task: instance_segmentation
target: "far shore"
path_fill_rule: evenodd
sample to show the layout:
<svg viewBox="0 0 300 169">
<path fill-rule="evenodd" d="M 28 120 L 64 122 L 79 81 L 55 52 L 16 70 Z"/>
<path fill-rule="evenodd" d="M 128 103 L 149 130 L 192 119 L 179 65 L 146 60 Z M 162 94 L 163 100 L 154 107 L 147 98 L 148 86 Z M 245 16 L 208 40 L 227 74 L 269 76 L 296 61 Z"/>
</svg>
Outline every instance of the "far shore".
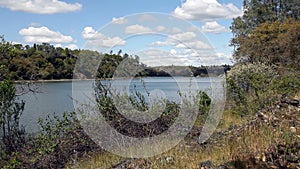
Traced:
<svg viewBox="0 0 300 169">
<path fill-rule="evenodd" d="M 95 78 L 88 79 L 86 78 L 84 79 L 52 79 L 44 80 L 46 79 L 32 80 L 17 80 L 13 82 L 18 83 L 40 83 L 57 82 L 64 82 L 81 81 L 88 81 L 95 80 Z M 205 76 L 195 76 L 195 78 L 212 77 L 223 77 L 221 76 L 214 76 L 216 75 L 212 76 L 207 75 Z M 146 76 L 142 78 L 155 77 L 164 77 L 162 76 Z M 107 80 L 107 78 L 105 79 L 100 79 L 103 80 Z M 126 79 L 124 78 L 118 78 L 121 79 Z M 171 77 L 169 76 L 168 76 L 166 77 Z M 182 77 L 187 77 L 185 76 L 184 76 Z M 108 79 L 113 79 L 111 78 L 110 78 Z"/>
<path fill-rule="evenodd" d="M 17 80 L 13 82 L 18 83 L 25 83 L 23 82 L 28 83 L 37 83 L 52 82 L 64 82 L 79 81 L 85 81 L 96 80 L 94 79 L 53 79 L 45 80 L 42 79 L 38 80 Z"/>
</svg>

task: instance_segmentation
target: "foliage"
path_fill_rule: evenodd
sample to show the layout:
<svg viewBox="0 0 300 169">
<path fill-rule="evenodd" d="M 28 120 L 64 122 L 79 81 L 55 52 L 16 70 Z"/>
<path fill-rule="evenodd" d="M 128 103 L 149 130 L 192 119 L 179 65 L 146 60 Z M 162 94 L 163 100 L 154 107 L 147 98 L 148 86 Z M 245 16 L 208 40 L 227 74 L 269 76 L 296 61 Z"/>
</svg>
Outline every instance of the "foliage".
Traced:
<svg viewBox="0 0 300 169">
<path fill-rule="evenodd" d="M 288 96 L 293 95 L 299 91 L 300 87 L 300 73 L 296 71 L 286 71 L 288 72 L 281 73 L 279 77 L 278 75 L 273 84 L 273 88 L 274 92 L 275 92 L 279 94 L 283 97 L 287 97 Z"/>
<path fill-rule="evenodd" d="M 177 71 L 173 69 L 181 68 L 177 66 L 165 67 L 149 67 L 140 62 L 139 56 L 131 56 L 126 53 L 122 55 L 121 50 L 117 54 L 111 53 L 101 54 L 97 51 L 85 50 L 72 50 L 67 48 L 55 47 L 47 43 L 35 44 L 32 46 L 19 44 L 15 44 L 5 41 L 4 37 L 0 35 L 0 66 L 8 70 L 5 74 L 0 71 L 0 78 L 9 78 L 13 80 L 29 80 L 52 79 L 63 79 L 82 78 L 80 79 L 89 78 L 110 78 L 114 76 L 115 70 L 121 65 L 126 68 L 126 72 L 118 72 L 121 73 L 128 73 L 130 67 L 135 68 L 134 66 L 139 67 L 140 71 L 136 75 L 145 76 L 170 76 L 170 74 L 178 76 L 190 76 L 191 74 L 190 70 Z M 207 75 L 207 69 L 211 69 L 214 74 L 218 75 L 224 73 L 224 67 L 221 66 L 217 67 L 210 67 L 202 66 L 197 68 L 191 66 L 190 68 L 195 76 L 203 76 Z M 169 71 L 164 71 L 164 69 L 170 70 L 168 69 L 174 70 L 173 72 Z M 76 70 L 74 70 L 76 64 Z"/>
<path fill-rule="evenodd" d="M 271 23 L 263 23 L 258 27 L 247 37 L 240 36 L 236 39 L 240 46 L 238 50 L 235 53 L 235 60 L 246 60 L 252 62 L 262 62 L 268 64 L 275 64 L 281 66 L 288 67 L 296 69 L 300 69 L 299 64 L 294 64 L 300 62 L 300 38 L 300 21 L 289 19 L 282 23 L 278 21 Z"/>
<path fill-rule="evenodd" d="M 18 101 L 17 97 L 16 96 L 16 89 L 14 85 L 11 81 L 7 80 L 3 80 L 5 81 L 0 81 L 0 124 L 1 128 L 0 133 L 1 138 L 0 145 L 1 149 L 3 148 L 7 153 L 11 153 L 15 151 L 20 148 L 20 144 L 21 146 L 25 141 L 25 130 L 20 128 L 19 120 L 25 105 L 24 101 Z"/>
<path fill-rule="evenodd" d="M 199 112 L 203 114 L 205 114 L 209 112 L 212 101 L 210 97 L 207 95 L 208 94 L 202 91 L 200 91 L 199 94 L 200 95 L 199 98 Z"/>
<path fill-rule="evenodd" d="M 26 80 L 47 79 L 51 79 L 72 78 L 73 67 L 75 64 L 76 59 L 75 55 L 79 53 L 79 50 L 72 51 L 68 49 L 56 48 L 51 45 L 47 43 L 39 44 L 35 44 L 31 47 L 27 45 L 25 47 L 20 44 L 13 44 L 5 41 L 3 36 L 1 36 L 0 51 L 1 51 L 0 58 L 0 65 L 6 65 L 9 72 L 8 77 L 14 80 Z"/>
<path fill-rule="evenodd" d="M 189 98 L 185 98 L 184 99 L 185 95 L 180 95 L 183 97 L 183 101 L 181 104 L 167 99 L 157 99 L 153 102 L 151 102 L 153 106 L 150 105 L 150 101 L 146 100 L 149 96 L 149 92 L 147 91 L 145 82 L 141 80 L 141 84 L 134 84 L 137 85 L 142 85 L 137 88 L 143 88 L 145 92 L 140 90 L 138 91 L 136 86 L 128 93 L 115 93 L 111 85 L 110 79 L 102 79 L 96 81 L 95 89 L 96 101 L 98 103 L 98 107 L 99 111 L 108 123 L 115 129 L 119 132 L 125 135 L 135 137 L 151 137 L 157 135 L 166 130 L 173 124 L 178 117 L 180 110 L 187 114 L 193 115 L 200 111 L 197 121 L 203 125 L 204 119 L 207 115 L 210 108 L 211 103 L 211 99 L 205 92 L 201 91 L 197 93 Z M 142 112 L 145 118 L 150 117 L 157 114 L 157 110 L 160 112 L 160 116 L 155 118 L 155 120 L 145 123 L 136 122 L 124 117 L 124 114 L 131 113 L 127 115 L 132 115 L 135 111 L 139 111 L 138 113 Z M 128 105 L 132 105 L 129 108 Z M 120 109 L 121 105 L 123 107 Z M 111 94 L 114 93 L 114 96 Z M 185 123 L 184 121 L 181 123 Z"/>
<path fill-rule="evenodd" d="M 278 70 L 278 67 L 265 65 L 267 64 L 259 63 L 254 64 L 252 63 L 242 63 L 234 66 L 231 70 L 226 77 L 229 99 L 234 101 L 234 106 L 239 114 L 244 114 L 255 113 L 259 110 L 272 104 L 277 99 L 286 97 L 294 94 L 299 90 L 300 86 L 300 73 L 296 71 L 291 71 L 291 70 L 283 72 Z"/>
<path fill-rule="evenodd" d="M 86 152 L 97 151 L 98 147 L 84 132 L 76 118 L 76 114 L 73 112 L 69 113 L 64 113 L 60 116 L 54 114 L 53 116 L 49 116 L 45 119 L 38 120 L 41 128 L 41 132 L 31 136 L 28 136 L 28 140 L 25 145 L 24 143 L 21 149 L 11 155 L 7 157 L 7 159 L 0 158 L 0 167 L 13 168 L 62 168 L 69 160 L 79 158 L 83 156 Z M 3 166 L 3 160 L 7 161 Z"/>
<path fill-rule="evenodd" d="M 299 11 L 300 1 L 286 0 L 265 1 L 253 0 L 245 0 L 244 3 L 245 12 L 243 16 L 236 18 L 232 24 L 231 29 L 234 34 L 231 45 L 236 46 L 233 57 L 238 63 L 230 72 L 227 77 L 227 82 L 229 95 L 236 105 L 238 109 L 239 114 L 243 114 L 251 112 L 255 112 L 260 109 L 267 106 L 278 97 L 284 97 L 291 94 L 299 89 L 299 75 L 300 65 L 296 63 L 300 62 L 300 43 L 300 21 L 298 20 L 300 15 Z"/>
<path fill-rule="evenodd" d="M 299 39 L 299 22 L 298 20 L 300 16 L 300 1 L 292 0 L 269 0 L 265 1 L 259 0 L 244 0 L 244 12 L 243 16 L 234 19 L 231 28 L 234 35 L 231 41 L 231 46 L 235 46 L 234 59 L 238 61 L 262 62 L 270 64 L 279 64 L 291 66 L 292 61 L 299 60 L 298 52 L 299 53 L 298 45 Z M 297 65 L 296 68 L 300 68 Z"/>
<path fill-rule="evenodd" d="M 277 72 L 271 67 L 267 65 L 260 63 L 254 64 L 250 63 L 241 64 L 235 65 L 227 75 L 226 78 L 229 98 L 233 100 L 239 110 L 239 114 L 247 114 L 251 112 L 254 112 L 270 104 L 272 100 L 270 100 L 272 95 L 273 90 L 272 86 L 275 82 L 277 76 Z"/>
<path fill-rule="evenodd" d="M 289 18 L 299 19 L 300 15 L 299 9 L 300 5 L 300 2 L 297 0 L 244 0 L 243 3 L 243 8 L 244 12 L 243 16 L 235 18 L 233 21 L 231 28 L 232 32 L 234 33 L 235 37 L 242 36 L 247 36 L 257 27 L 261 24 L 264 23 L 270 23 L 276 21 L 283 21 Z"/>
</svg>

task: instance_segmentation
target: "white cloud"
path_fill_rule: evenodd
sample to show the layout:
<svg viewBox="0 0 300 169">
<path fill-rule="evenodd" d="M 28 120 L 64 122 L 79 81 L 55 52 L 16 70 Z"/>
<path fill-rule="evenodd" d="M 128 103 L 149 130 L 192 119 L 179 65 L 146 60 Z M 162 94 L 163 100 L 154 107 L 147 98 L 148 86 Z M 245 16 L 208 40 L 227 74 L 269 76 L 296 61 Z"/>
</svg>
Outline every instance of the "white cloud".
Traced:
<svg viewBox="0 0 300 169">
<path fill-rule="evenodd" d="M 196 50 L 201 49 L 212 49 L 211 45 L 202 41 L 198 39 L 197 35 L 193 32 L 182 32 L 184 33 L 180 33 L 169 36 L 167 40 L 171 44 L 177 47 L 178 48 L 191 48 Z"/>
<path fill-rule="evenodd" d="M 125 32 L 127 34 L 140 34 L 147 33 L 151 33 L 153 32 L 151 28 L 136 24 L 137 25 L 133 25 L 126 27 Z"/>
<path fill-rule="evenodd" d="M 91 27 L 85 27 L 83 31 L 82 32 L 82 37 L 87 40 L 89 41 L 87 42 L 91 45 L 103 47 L 109 47 L 125 45 L 126 41 L 125 41 L 119 37 L 110 37 L 105 35 L 100 32 L 96 31 Z"/>
<path fill-rule="evenodd" d="M 223 53 L 217 53 L 213 51 L 194 50 L 190 49 L 183 49 L 173 48 L 169 50 L 164 50 L 149 48 L 151 49 L 144 50 L 137 53 L 135 54 L 141 57 L 140 58 L 141 62 L 149 66 L 171 65 L 178 65 L 187 66 L 191 65 L 195 66 L 206 65 L 213 65 L 230 64 L 231 62 L 230 60 L 231 56 Z"/>
<path fill-rule="evenodd" d="M 96 39 L 100 39 L 105 37 L 104 35 L 99 32 L 95 30 L 91 27 L 85 27 L 83 31 L 82 30 L 82 35 L 84 39 L 90 39 L 88 40 Z"/>
<path fill-rule="evenodd" d="M 178 48 L 186 49 L 203 50 L 212 49 L 212 47 L 208 42 L 206 43 L 202 41 L 199 38 L 196 33 L 192 32 L 181 32 L 183 33 L 172 34 L 174 35 L 169 35 L 166 40 L 167 41 L 158 41 L 152 42 L 149 46 L 155 47 L 172 46 Z"/>
<path fill-rule="evenodd" d="M 178 27 L 173 27 L 172 29 L 172 33 L 178 33 L 182 32 L 181 29 L 177 28 Z"/>
<path fill-rule="evenodd" d="M 165 41 L 155 41 L 157 42 L 153 42 L 148 46 L 159 46 L 157 47 L 161 46 L 159 47 L 163 46 L 167 46 L 170 45 L 169 42 Z"/>
<path fill-rule="evenodd" d="M 72 50 L 79 49 L 79 47 L 75 44 L 70 44 L 66 46 L 65 47 Z"/>
<path fill-rule="evenodd" d="M 175 49 L 171 49 L 170 52 L 170 54 L 175 55 L 177 54 L 177 51 Z"/>
<path fill-rule="evenodd" d="M 127 20 L 123 17 L 117 18 L 113 17 L 115 18 L 112 18 L 112 23 L 115 24 L 123 24 L 127 23 Z"/>
<path fill-rule="evenodd" d="M 189 48 L 197 50 L 202 49 L 200 50 L 212 49 L 211 45 L 208 44 L 201 41 L 193 41 L 191 42 L 186 42 L 178 45 L 175 47 L 182 48 Z"/>
<path fill-rule="evenodd" d="M 156 30 L 159 32 L 163 32 L 167 30 L 167 28 L 163 26 L 160 25 L 156 27 Z"/>
<path fill-rule="evenodd" d="M 243 15 L 242 14 L 242 10 L 237 7 L 233 4 L 231 3 L 225 4 L 221 4 L 216 0 L 186 0 L 181 6 L 176 8 L 173 13 L 177 16 L 185 19 L 192 20 L 197 20 L 201 21 L 205 20 L 226 19 L 231 19 L 235 17 Z"/>
<path fill-rule="evenodd" d="M 82 9 L 82 5 L 78 3 L 70 4 L 62 1 L 56 0 L 0 0 L 0 6 L 3 7 L 8 8 L 14 11 L 20 11 L 32 13 L 41 14 L 45 14 L 64 13 L 69 12 L 78 11 Z"/>
<path fill-rule="evenodd" d="M 212 22 L 206 22 L 205 25 L 204 25 L 201 27 L 203 32 L 218 34 L 224 32 L 228 32 L 229 30 L 225 28 L 226 27 L 221 25 L 215 21 Z"/>
<path fill-rule="evenodd" d="M 149 66 L 157 66 L 166 65 L 164 66 L 173 65 L 183 65 L 187 66 L 192 64 L 192 60 L 189 59 L 187 55 L 183 55 L 183 54 L 179 52 L 174 49 L 172 49 L 169 51 L 160 50 L 156 49 L 150 49 L 142 51 L 136 54 L 139 56 L 141 56 L 141 62 Z"/>
<path fill-rule="evenodd" d="M 57 48 L 59 47 L 62 48 L 62 45 L 60 44 L 55 44 L 54 47 Z"/>
<path fill-rule="evenodd" d="M 75 42 L 75 40 L 70 36 L 66 36 L 62 34 L 59 32 L 53 31 L 44 26 L 40 27 L 32 27 L 21 29 L 19 32 L 20 35 L 24 36 L 24 38 L 25 42 L 34 43 L 68 43 Z"/>
<path fill-rule="evenodd" d="M 61 45 L 63 44 L 55 44 L 54 47 L 59 48 L 57 47 L 63 48 L 67 48 L 72 50 L 79 49 L 79 47 L 75 44 L 71 44 L 64 46 Z"/>
<path fill-rule="evenodd" d="M 223 53 L 216 53 L 217 56 L 220 63 L 223 64 L 232 64 L 233 63 L 232 60 L 233 60 L 232 55 Z"/>
<path fill-rule="evenodd" d="M 193 40 L 197 38 L 197 35 L 193 32 L 182 32 L 184 33 L 180 33 L 172 35 L 169 37 L 171 41 L 175 41 L 174 40 L 178 41 L 185 42 Z"/>
</svg>

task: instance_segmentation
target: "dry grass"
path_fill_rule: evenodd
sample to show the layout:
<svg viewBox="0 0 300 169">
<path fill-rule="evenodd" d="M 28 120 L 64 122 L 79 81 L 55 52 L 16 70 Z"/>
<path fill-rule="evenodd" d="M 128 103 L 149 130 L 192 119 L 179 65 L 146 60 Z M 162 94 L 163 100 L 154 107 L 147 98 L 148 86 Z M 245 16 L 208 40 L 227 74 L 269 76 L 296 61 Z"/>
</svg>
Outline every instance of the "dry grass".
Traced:
<svg viewBox="0 0 300 169">
<path fill-rule="evenodd" d="M 282 139 L 291 139 L 289 138 L 285 138 L 285 132 L 288 128 L 287 127 L 283 128 L 282 126 L 276 127 L 270 126 L 262 121 L 255 125 L 250 125 L 239 132 L 230 134 L 222 140 L 218 140 L 219 144 L 206 146 L 195 145 L 189 146 L 187 140 L 183 141 L 175 147 L 168 151 L 160 155 L 145 159 L 138 159 L 132 164 L 132 168 L 138 168 L 137 166 L 141 165 L 145 168 L 157 168 L 161 169 L 168 168 L 199 168 L 199 163 L 203 161 L 210 160 L 215 164 L 223 164 L 227 162 L 249 160 L 248 157 L 260 157 L 265 148 L 273 143 L 282 141 Z M 125 159 L 109 153 L 100 153 L 79 161 L 74 164 L 69 166 L 69 168 L 80 168 L 84 169 L 97 168 L 109 168 Z M 229 112 L 224 112 L 222 122 L 218 128 L 218 130 L 228 128 L 231 124 L 242 125 L 246 121 L 237 115 L 233 115 Z"/>
<path fill-rule="evenodd" d="M 298 100 L 300 100 L 300 91 L 298 91 L 295 95 L 295 97 L 294 98 Z"/>
<path fill-rule="evenodd" d="M 77 160 L 70 161 L 66 168 L 72 169 L 70 168 L 82 169 L 86 169 L 105 168 L 109 168 L 123 160 L 124 158 L 121 157 L 108 152 L 98 152 L 100 153 L 95 153 L 89 156 L 85 156 L 84 158 L 77 161 Z"/>
<path fill-rule="evenodd" d="M 239 126 L 245 124 L 247 122 L 247 118 L 241 117 L 240 115 L 230 112 L 232 111 L 226 110 L 225 110 L 223 114 L 222 118 L 217 129 L 217 131 L 224 129 L 228 129 L 231 125 L 234 125 Z"/>
</svg>

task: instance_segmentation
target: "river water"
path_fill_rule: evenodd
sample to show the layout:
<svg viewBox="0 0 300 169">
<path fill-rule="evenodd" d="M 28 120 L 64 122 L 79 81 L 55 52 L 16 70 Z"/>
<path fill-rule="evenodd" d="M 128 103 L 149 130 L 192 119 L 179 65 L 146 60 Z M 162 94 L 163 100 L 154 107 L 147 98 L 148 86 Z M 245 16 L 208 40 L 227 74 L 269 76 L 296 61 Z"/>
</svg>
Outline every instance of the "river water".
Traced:
<svg viewBox="0 0 300 169">
<path fill-rule="evenodd" d="M 47 82 L 39 83 L 36 84 L 39 88 L 40 93 L 23 95 L 20 99 L 25 100 L 25 109 L 20 120 L 22 125 L 25 127 L 26 131 L 30 133 L 38 131 L 39 129 L 37 122 L 39 118 L 45 118 L 49 115 L 51 116 L 55 111 L 59 116 L 62 112 L 69 111 L 75 111 L 75 107 L 82 103 L 86 103 L 92 101 L 94 92 L 93 88 L 94 80 L 85 80 L 83 81 Z M 222 82 L 221 78 L 215 77 L 211 78 L 203 77 L 192 78 L 186 77 L 150 77 L 146 78 L 138 79 L 116 80 L 112 82 L 111 89 L 114 91 L 131 93 L 136 90 L 144 94 L 147 101 L 149 95 L 153 98 L 166 98 L 173 101 L 180 102 L 181 98 L 178 92 L 183 93 L 194 93 L 199 90 L 207 92 L 210 96 L 212 86 L 217 83 L 221 83 Z"/>
</svg>

